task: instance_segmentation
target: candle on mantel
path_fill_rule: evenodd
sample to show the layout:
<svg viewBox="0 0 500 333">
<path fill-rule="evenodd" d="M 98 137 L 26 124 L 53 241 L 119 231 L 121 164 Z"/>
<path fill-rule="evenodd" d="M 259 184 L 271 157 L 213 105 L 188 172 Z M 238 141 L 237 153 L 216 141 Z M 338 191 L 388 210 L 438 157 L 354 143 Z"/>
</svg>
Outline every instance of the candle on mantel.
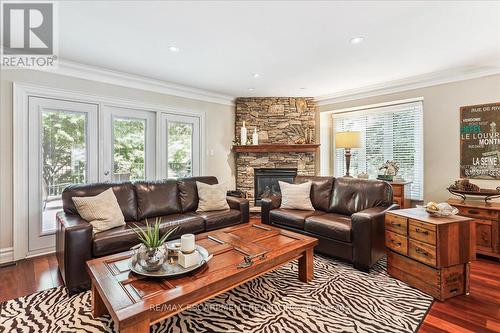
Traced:
<svg viewBox="0 0 500 333">
<path fill-rule="evenodd" d="M 240 137 L 240 141 L 241 145 L 246 145 L 247 141 L 247 130 L 245 126 L 245 121 L 243 121 L 243 125 L 241 129 Z"/>
<path fill-rule="evenodd" d="M 255 126 L 254 132 L 252 136 L 252 144 L 254 145 L 258 145 L 258 136 L 257 129 Z"/>
</svg>

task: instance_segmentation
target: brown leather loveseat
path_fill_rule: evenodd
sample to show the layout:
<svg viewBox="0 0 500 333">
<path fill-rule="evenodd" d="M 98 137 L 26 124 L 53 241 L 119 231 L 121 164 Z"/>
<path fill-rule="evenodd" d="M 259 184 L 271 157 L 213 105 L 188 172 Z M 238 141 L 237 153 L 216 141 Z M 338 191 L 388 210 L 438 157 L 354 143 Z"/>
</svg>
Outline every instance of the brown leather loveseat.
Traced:
<svg viewBox="0 0 500 333">
<path fill-rule="evenodd" d="M 300 177 L 295 178 L 295 183 L 302 183 L 308 180 L 312 181 L 311 194 L 311 201 L 315 210 L 311 211 L 284 209 L 280 209 L 281 199 L 280 195 L 262 200 L 262 222 L 314 237 L 319 239 L 319 244 L 314 250 L 324 254 L 341 258 L 353 263 L 355 268 L 366 271 L 384 255 L 384 215 L 386 211 L 399 208 L 393 202 L 393 196 L 392 187 L 387 182 L 375 180 L 367 180 L 351 178 L 315 177 Z"/>
<path fill-rule="evenodd" d="M 157 181 L 141 181 L 137 182 L 85 184 L 71 186 L 65 189 L 62 195 L 64 211 L 57 213 L 56 251 L 59 267 L 67 288 L 71 293 L 90 288 L 90 281 L 85 268 L 85 262 L 90 259 L 124 251 L 138 243 L 137 237 L 131 228 L 135 224 L 144 227 L 146 217 L 150 223 L 155 221 L 156 216 L 162 218 L 161 225 L 163 232 L 173 226 L 179 225 L 179 229 L 170 238 L 175 238 L 186 233 L 199 233 L 250 221 L 248 200 L 234 197 L 226 197 L 231 210 L 197 213 L 198 199 L 196 181 L 211 184 L 216 184 L 218 180 L 214 177 L 194 177 L 185 179 Z M 126 225 L 92 235 L 92 226 L 80 217 L 73 202 L 72 197 L 96 195 L 111 187 L 114 192 L 125 219 Z"/>
</svg>

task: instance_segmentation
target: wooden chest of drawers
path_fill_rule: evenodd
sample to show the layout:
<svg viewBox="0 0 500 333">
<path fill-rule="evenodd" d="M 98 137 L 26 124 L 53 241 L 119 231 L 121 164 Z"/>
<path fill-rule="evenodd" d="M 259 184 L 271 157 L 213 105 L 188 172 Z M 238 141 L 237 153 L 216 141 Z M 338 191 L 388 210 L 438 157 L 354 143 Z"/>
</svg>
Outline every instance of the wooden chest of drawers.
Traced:
<svg viewBox="0 0 500 333">
<path fill-rule="evenodd" d="M 475 225 L 476 253 L 500 259 L 500 203 L 486 203 L 482 201 L 468 202 L 470 201 L 462 201 L 458 199 L 449 199 L 448 203 L 453 206 L 457 207 L 459 210 L 459 215 L 466 216 L 472 218 Z"/>
<path fill-rule="evenodd" d="M 460 216 L 444 217 L 439 218 L 430 216 L 425 210 L 418 208 L 389 211 L 385 216 L 385 239 L 388 255 L 388 270 L 389 274 L 425 292 L 442 301 L 448 298 L 466 293 L 468 293 L 469 263 L 474 256 L 474 238 L 470 236 L 473 228 L 469 218 Z"/>
</svg>

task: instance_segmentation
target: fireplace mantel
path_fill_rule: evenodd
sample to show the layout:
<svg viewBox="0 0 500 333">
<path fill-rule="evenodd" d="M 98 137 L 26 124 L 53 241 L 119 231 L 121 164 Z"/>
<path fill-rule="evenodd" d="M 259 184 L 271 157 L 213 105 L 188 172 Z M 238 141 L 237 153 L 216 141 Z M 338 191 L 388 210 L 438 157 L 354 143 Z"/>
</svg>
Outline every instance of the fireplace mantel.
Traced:
<svg viewBox="0 0 500 333">
<path fill-rule="evenodd" d="M 280 153 L 295 152 L 304 153 L 311 152 L 315 153 L 321 144 L 261 144 L 259 145 L 234 145 L 232 150 L 237 153 Z"/>
</svg>

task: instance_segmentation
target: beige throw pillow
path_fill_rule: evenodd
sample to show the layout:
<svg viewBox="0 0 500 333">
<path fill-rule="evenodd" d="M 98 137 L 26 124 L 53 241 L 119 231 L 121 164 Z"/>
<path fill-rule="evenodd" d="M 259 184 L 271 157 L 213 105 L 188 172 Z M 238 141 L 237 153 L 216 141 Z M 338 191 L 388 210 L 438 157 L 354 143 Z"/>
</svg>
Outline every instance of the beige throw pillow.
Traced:
<svg viewBox="0 0 500 333">
<path fill-rule="evenodd" d="M 287 209 L 310 210 L 314 210 L 310 197 L 312 182 L 310 181 L 300 184 L 290 184 L 285 182 L 279 181 L 279 183 L 282 199 L 280 208 Z"/>
<path fill-rule="evenodd" d="M 95 196 L 87 197 L 73 197 L 72 199 L 80 216 L 92 225 L 94 233 L 100 232 L 120 226 L 125 225 L 124 217 L 113 190 L 110 188 Z"/>
<path fill-rule="evenodd" d="M 227 202 L 226 193 L 227 195 L 226 187 L 222 184 L 218 184 L 210 185 L 200 182 L 196 182 L 199 200 L 197 212 L 202 212 L 224 210 L 230 210 L 229 206 Z"/>
</svg>

